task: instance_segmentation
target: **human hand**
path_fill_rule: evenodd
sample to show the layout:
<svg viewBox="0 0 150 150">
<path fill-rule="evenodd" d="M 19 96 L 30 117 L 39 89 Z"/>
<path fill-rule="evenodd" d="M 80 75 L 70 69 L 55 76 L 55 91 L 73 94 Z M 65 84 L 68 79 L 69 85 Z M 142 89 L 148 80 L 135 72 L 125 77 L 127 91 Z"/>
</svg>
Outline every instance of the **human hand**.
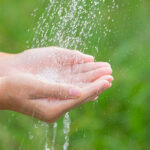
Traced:
<svg viewBox="0 0 150 150">
<path fill-rule="evenodd" d="M 111 69 L 109 64 L 108 63 L 98 62 L 93 62 L 94 60 L 93 56 L 87 55 L 80 52 L 56 47 L 47 47 L 45 48 L 39 48 L 35 49 L 27 50 L 19 54 L 14 55 L 9 57 L 5 57 L 5 65 L 2 66 L 3 74 L 2 76 L 9 75 L 24 73 L 29 73 L 46 78 L 48 82 L 53 82 L 55 79 L 55 82 L 62 82 L 71 84 L 71 83 L 75 84 L 79 84 L 79 82 L 83 83 L 84 82 L 91 82 L 104 75 L 111 74 Z M 1 62 L 0 65 L 2 64 Z"/>
<path fill-rule="evenodd" d="M 0 105 L 3 107 L 0 109 L 8 109 L 20 112 L 25 114 L 30 115 L 34 114 L 34 117 L 43 120 L 47 122 L 52 122 L 56 120 L 64 113 L 69 110 L 90 100 L 94 100 L 104 89 L 110 87 L 113 79 L 110 75 L 112 73 L 110 65 L 108 63 L 98 62 L 99 63 L 93 62 L 94 58 L 91 56 L 83 54 L 77 51 L 73 51 L 60 48 L 53 47 L 43 48 L 28 50 L 22 53 L 16 55 L 6 56 L 0 64 L 4 64 L 0 67 L 4 67 L 0 73 L 0 75 L 4 77 L 3 79 L 7 79 L 5 83 L 6 87 L 10 87 L 12 88 L 7 90 L 13 95 L 6 99 L 1 101 L 6 103 Z M 66 92 L 56 91 L 57 92 L 51 91 L 51 96 L 50 93 L 46 97 L 45 93 L 41 93 L 41 97 L 30 97 L 32 90 L 34 91 L 35 85 L 33 85 L 35 78 L 39 83 L 39 79 L 43 81 L 50 82 L 45 84 L 50 84 L 52 89 L 56 89 L 55 87 L 64 87 L 64 83 L 68 88 L 72 86 L 81 91 L 81 95 L 80 99 L 78 98 L 70 99 Z M 92 86 L 96 85 L 100 81 L 100 87 L 96 89 Z M 23 95 L 18 97 L 18 91 L 19 89 Z M 101 82 L 107 82 L 104 87 Z M 91 95 L 87 95 L 94 89 L 95 89 Z M 97 89 L 98 93 L 93 94 Z M 27 87 L 26 82 L 30 83 Z M 12 87 L 8 86 L 11 82 Z M 23 97 L 28 95 L 29 97 Z M 8 97 L 6 93 L 4 94 Z M 91 88 L 88 89 L 91 85 Z M 64 97 L 61 96 L 64 94 Z M 9 76 L 5 76 L 9 74 Z"/>
<path fill-rule="evenodd" d="M 43 48 L 39 48 L 27 50 L 21 53 L 17 54 L 5 54 L 5 58 L 3 55 L 0 57 L 0 68 L 1 68 L 0 72 L 0 76 L 13 75 L 11 74 L 22 73 L 22 72 L 36 74 L 40 72 L 44 69 L 46 68 L 53 69 L 57 68 L 59 69 L 64 65 L 70 64 L 70 66 L 73 64 L 77 64 L 89 62 L 93 62 L 94 60 L 93 56 L 87 55 L 84 54 L 78 51 L 65 49 L 56 47 L 47 47 Z"/>
<path fill-rule="evenodd" d="M 56 121 L 58 118 L 66 112 L 75 107 L 79 106 L 84 103 L 93 99 L 97 96 L 103 91 L 111 86 L 111 81 L 112 83 L 113 78 L 109 75 L 101 77 L 95 81 L 91 83 L 91 82 L 85 84 L 84 87 L 80 88 L 80 86 L 67 85 L 65 84 L 52 83 L 43 82 L 39 80 L 34 76 L 30 74 L 16 74 L 18 75 L 7 76 L 0 79 L 0 109 L 4 109 L 16 111 L 27 115 L 32 116 L 49 123 Z M 74 88 L 75 92 L 72 92 Z"/>
<path fill-rule="evenodd" d="M 52 83 L 55 79 L 55 82 L 61 82 L 72 84 L 70 83 L 77 84 L 80 82 L 93 81 L 97 79 L 99 77 L 103 75 L 111 74 L 111 71 L 110 66 L 108 63 L 98 62 L 93 62 L 94 60 L 93 56 L 87 55 L 82 53 L 78 51 L 69 50 L 61 48 L 55 47 L 48 47 L 44 48 L 39 48 L 35 49 L 27 50 L 21 53 L 13 55 L 6 55 L 5 57 L 1 57 L 0 62 L 0 74 L 1 78 L 3 76 L 16 74 L 25 73 L 29 73 L 46 78 L 47 78 L 47 81 L 51 81 Z"/>
</svg>

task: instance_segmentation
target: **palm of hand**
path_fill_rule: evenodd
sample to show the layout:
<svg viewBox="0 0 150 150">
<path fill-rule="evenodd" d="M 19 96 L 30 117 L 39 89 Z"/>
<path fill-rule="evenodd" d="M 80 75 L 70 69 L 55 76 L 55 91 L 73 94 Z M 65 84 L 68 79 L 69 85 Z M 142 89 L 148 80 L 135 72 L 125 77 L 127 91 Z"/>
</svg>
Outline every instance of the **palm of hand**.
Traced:
<svg viewBox="0 0 150 150">
<path fill-rule="evenodd" d="M 83 54 L 78 51 L 69 50 L 61 48 L 53 47 L 48 47 L 46 48 L 41 48 L 24 51 L 23 53 L 19 54 L 15 61 L 16 62 L 15 65 L 17 69 L 17 70 L 22 71 L 29 72 L 35 74 L 39 73 L 40 72 L 44 69 L 47 68 L 52 69 L 59 68 L 59 69 L 64 65 L 70 64 L 68 65 L 75 64 L 90 62 L 93 62 L 94 60 L 95 59 L 91 56 Z"/>
<path fill-rule="evenodd" d="M 71 84 L 76 85 L 82 85 L 91 82 L 104 75 L 110 74 L 111 71 L 110 66 L 108 63 L 94 63 L 93 57 L 88 55 L 85 55 L 77 51 L 68 50 L 60 48 L 54 47 L 50 47 L 48 48 L 42 48 L 25 51 L 25 52 L 20 54 L 17 61 L 17 70 L 20 72 L 30 73 L 36 75 L 42 80 L 46 80 L 50 82 L 55 82 Z"/>
<path fill-rule="evenodd" d="M 99 93 L 89 93 L 93 90 L 89 88 L 98 86 L 94 81 L 99 79 L 98 83 L 101 83 L 101 81 L 106 80 L 111 83 L 113 77 L 110 77 L 111 71 L 109 64 L 105 63 L 94 63 L 92 57 L 84 55 L 76 51 L 70 51 L 58 48 L 45 48 L 43 49 L 33 50 L 27 51 L 21 54 L 17 59 L 17 68 L 18 72 L 30 73 L 37 76 L 40 80 L 52 83 L 52 82 L 56 82 L 62 84 L 71 84 L 80 88 L 83 88 L 83 96 L 78 99 L 68 99 L 66 100 L 50 98 L 38 99 L 22 102 L 25 108 L 22 113 L 32 115 L 34 110 L 35 117 L 48 122 L 52 122 L 56 120 L 64 113 L 69 110 L 85 102 L 95 98 L 96 96 L 100 94 L 100 90 Z M 93 84 L 96 86 L 90 86 Z"/>
<path fill-rule="evenodd" d="M 43 67 L 43 68 L 36 71 L 36 75 L 40 80 L 52 83 L 52 82 L 56 82 L 62 84 L 70 84 L 74 86 L 78 86 L 79 88 L 83 88 L 85 89 L 97 79 L 102 80 L 107 80 L 111 83 L 113 77 L 107 76 L 111 74 L 111 70 L 110 66 L 106 63 L 99 63 L 89 62 L 91 63 L 77 64 L 69 64 L 62 63 L 58 65 L 47 67 Z M 87 97 L 83 98 L 78 100 L 76 99 L 68 99 L 64 100 L 60 99 L 50 98 L 36 100 L 36 103 L 39 104 L 44 111 L 44 116 L 48 116 L 46 117 L 49 118 L 51 115 L 53 119 L 50 119 L 50 121 L 47 119 L 47 123 L 48 122 L 52 122 L 56 120 L 64 113 L 72 108 L 80 105 L 90 100 L 96 99 L 94 98 L 101 93 Z"/>
</svg>

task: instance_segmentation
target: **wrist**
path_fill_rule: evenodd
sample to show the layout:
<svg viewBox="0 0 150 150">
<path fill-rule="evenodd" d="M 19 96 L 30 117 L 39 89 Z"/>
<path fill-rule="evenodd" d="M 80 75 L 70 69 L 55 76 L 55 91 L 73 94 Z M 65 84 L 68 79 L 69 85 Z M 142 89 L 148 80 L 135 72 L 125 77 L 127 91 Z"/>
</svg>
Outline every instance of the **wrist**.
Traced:
<svg viewBox="0 0 150 150">
<path fill-rule="evenodd" d="M 12 54 L 4 53 L 0 52 L 0 77 L 6 76 L 7 75 L 14 69 L 16 68 L 14 67 L 15 65 L 14 66 L 15 61 L 14 60 L 16 59 L 14 59 L 16 55 L 17 54 Z"/>
<path fill-rule="evenodd" d="M 15 55 L 15 54 L 6 53 L 4 52 L 0 52 L 0 59 L 2 56 L 2 58 Z"/>
<path fill-rule="evenodd" d="M 8 105 L 7 107 L 7 101 L 5 97 L 5 94 L 8 92 L 6 91 L 5 90 L 5 83 L 3 82 L 5 82 L 3 78 L 0 78 L 0 110 L 3 110 L 7 109 Z"/>
</svg>

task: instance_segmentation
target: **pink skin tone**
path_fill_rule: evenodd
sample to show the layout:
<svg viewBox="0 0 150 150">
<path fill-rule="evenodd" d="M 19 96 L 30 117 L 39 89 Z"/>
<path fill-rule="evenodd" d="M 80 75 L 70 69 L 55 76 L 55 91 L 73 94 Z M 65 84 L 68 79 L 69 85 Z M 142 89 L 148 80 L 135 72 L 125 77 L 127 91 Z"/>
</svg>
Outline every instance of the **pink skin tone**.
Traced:
<svg viewBox="0 0 150 150">
<path fill-rule="evenodd" d="M 92 100 L 96 100 L 101 93 L 108 88 L 110 88 L 113 80 L 111 67 L 108 63 L 100 62 L 94 62 L 94 58 L 92 56 L 86 55 L 78 51 L 74 51 L 60 48 L 56 47 L 46 47 L 48 48 L 31 49 L 19 54 L 12 55 L 4 54 L 0 54 L 0 68 L 2 68 L 0 72 L 0 109 L 5 110 L 11 110 L 25 114 L 37 118 L 46 122 L 51 123 L 55 121 L 66 112 L 87 102 Z M 55 70 L 59 75 L 57 78 L 58 83 L 52 82 L 54 83 L 40 81 L 35 74 L 41 73 L 45 68 L 49 68 L 51 70 Z"/>
</svg>

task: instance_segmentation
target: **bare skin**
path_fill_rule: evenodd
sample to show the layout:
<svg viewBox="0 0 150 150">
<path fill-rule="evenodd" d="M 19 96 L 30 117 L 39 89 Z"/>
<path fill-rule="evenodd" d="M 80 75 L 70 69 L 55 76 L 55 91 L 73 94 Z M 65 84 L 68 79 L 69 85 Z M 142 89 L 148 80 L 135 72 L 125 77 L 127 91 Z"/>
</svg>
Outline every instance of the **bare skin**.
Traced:
<svg viewBox="0 0 150 150">
<path fill-rule="evenodd" d="M 21 53 L 17 54 L 9 54 L 1 53 L 0 58 L 0 68 L 4 71 L 0 71 L 0 76 L 8 75 L 20 72 L 29 72 L 35 74 L 36 74 L 42 70 L 47 67 L 50 69 L 57 68 L 59 68 L 65 64 L 71 64 L 69 65 L 76 64 L 77 64 L 89 62 L 93 62 L 94 60 L 94 58 L 92 56 L 88 55 L 86 55 L 78 51 L 69 50 L 55 47 L 48 47 L 44 48 L 39 48 L 35 49 L 27 50 Z"/>
<path fill-rule="evenodd" d="M 7 110 L 11 110 L 19 112 L 37 118 L 46 122 L 51 123 L 57 120 L 63 114 L 71 109 L 81 105 L 91 100 L 95 100 L 104 90 L 110 87 L 114 77 L 111 76 L 112 71 L 110 65 L 107 63 L 99 62 L 95 64 L 93 56 L 85 55 L 77 51 L 73 51 L 54 47 L 50 47 L 48 48 L 44 48 L 29 50 L 19 54 L 13 55 L 6 55 L 0 60 L 1 68 L 5 64 L 4 72 L 0 72 L 1 77 L 0 80 L 0 109 Z M 47 68 L 50 70 L 54 70 L 59 75 L 55 80 L 58 82 L 44 82 L 40 80 L 36 75 L 40 73 Z"/>
</svg>

